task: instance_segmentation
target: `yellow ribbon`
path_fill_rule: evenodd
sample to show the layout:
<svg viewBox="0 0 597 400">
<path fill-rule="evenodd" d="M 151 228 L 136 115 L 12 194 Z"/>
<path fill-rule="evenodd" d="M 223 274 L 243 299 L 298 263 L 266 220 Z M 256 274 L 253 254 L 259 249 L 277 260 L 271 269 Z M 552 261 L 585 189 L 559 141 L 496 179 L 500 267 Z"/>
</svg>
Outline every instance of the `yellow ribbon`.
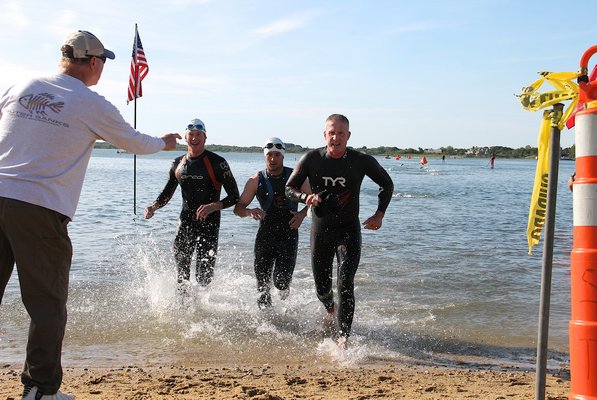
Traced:
<svg viewBox="0 0 597 400">
<path fill-rule="evenodd" d="M 578 86 L 575 81 L 579 74 L 576 72 L 539 72 L 540 78 L 534 82 L 530 86 L 522 88 L 522 94 L 518 95 L 523 108 L 529 111 L 537 111 L 551 106 L 557 103 L 569 100 L 573 100 L 566 108 L 557 126 L 562 130 L 566 121 L 574 111 L 578 102 Z M 549 91 L 541 93 L 538 90 L 546 81 L 552 85 L 556 90 Z"/>
<path fill-rule="evenodd" d="M 538 156 L 532 195 L 531 200 L 527 228 L 527 238 L 529 250 L 528 252 L 531 256 L 533 246 L 538 244 L 545 221 L 547 204 L 547 195 L 549 164 L 550 158 L 549 156 L 551 116 L 552 112 L 547 110 L 543 112 L 543 117 L 538 139 Z"/>
<path fill-rule="evenodd" d="M 579 73 L 571 72 L 540 72 L 541 77 L 529 86 L 522 89 L 522 93 L 519 97 L 523 108 L 530 111 L 537 111 L 567 100 L 572 100 L 563 113 L 550 110 L 544 111 L 538 138 L 538 156 L 527 228 L 527 238 L 529 249 L 529 255 L 532 254 L 532 249 L 534 245 L 538 244 L 545 221 L 547 205 L 547 191 L 550 159 L 549 155 L 550 147 L 550 127 L 556 127 L 561 131 L 564 127 L 566 121 L 574 111 L 578 102 L 578 86 L 575 81 Z M 556 89 L 541 93 L 538 90 L 546 80 Z"/>
</svg>

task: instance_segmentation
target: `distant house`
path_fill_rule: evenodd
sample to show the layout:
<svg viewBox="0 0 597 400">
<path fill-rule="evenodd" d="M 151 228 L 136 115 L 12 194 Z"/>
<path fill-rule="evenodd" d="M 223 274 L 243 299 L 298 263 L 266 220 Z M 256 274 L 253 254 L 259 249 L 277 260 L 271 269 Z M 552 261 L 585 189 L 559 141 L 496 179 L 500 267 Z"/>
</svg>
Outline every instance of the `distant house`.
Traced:
<svg viewBox="0 0 597 400">
<path fill-rule="evenodd" d="M 484 156 L 490 154 L 490 148 L 488 147 L 479 147 L 473 146 L 473 147 L 467 150 L 465 154 L 467 155 L 480 156 Z"/>
</svg>

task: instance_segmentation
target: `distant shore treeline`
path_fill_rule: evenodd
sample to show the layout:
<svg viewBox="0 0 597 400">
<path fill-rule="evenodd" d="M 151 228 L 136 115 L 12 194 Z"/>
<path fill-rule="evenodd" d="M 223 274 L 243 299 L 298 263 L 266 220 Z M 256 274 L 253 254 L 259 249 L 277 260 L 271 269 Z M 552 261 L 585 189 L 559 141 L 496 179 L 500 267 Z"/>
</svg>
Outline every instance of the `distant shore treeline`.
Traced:
<svg viewBox="0 0 597 400">
<path fill-rule="evenodd" d="M 537 158 L 538 148 L 527 145 L 528 146 L 517 148 L 512 148 L 501 146 L 473 147 L 468 149 L 449 146 L 437 149 L 409 148 L 388 147 L 384 146 L 372 148 L 362 147 L 354 149 L 371 155 L 380 156 L 426 155 L 428 157 L 439 157 L 443 156 L 458 157 L 489 157 L 493 154 L 500 158 Z M 217 145 L 212 144 L 206 145 L 206 149 L 216 152 L 260 153 L 263 149 L 259 146 L 253 146 L 245 147 L 226 145 Z M 286 153 L 304 153 L 312 148 L 286 143 Z M 562 149 L 561 156 L 564 158 L 575 158 L 575 145 L 571 147 Z M 95 148 L 117 149 L 112 145 L 105 142 L 96 142 Z M 178 144 L 176 150 L 186 151 L 186 145 Z"/>
</svg>

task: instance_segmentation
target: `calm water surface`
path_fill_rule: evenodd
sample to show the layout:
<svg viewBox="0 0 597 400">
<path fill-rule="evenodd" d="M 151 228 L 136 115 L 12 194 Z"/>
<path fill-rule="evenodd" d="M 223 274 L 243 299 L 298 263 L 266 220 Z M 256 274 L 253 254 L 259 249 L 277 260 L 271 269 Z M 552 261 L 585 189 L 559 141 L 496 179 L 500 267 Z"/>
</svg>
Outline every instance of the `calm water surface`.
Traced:
<svg viewBox="0 0 597 400">
<path fill-rule="evenodd" d="M 143 208 L 152 202 L 165 185 L 171 160 L 180 153 L 170 152 L 137 157 L 137 217 L 133 212 L 133 156 L 110 150 L 94 150 L 77 213 L 69 228 L 74 247 L 67 331 L 64 346 L 64 365 L 101 365 L 203 361 L 222 365 L 266 363 L 336 363 L 356 365 L 379 362 L 408 362 L 446 364 L 466 362 L 534 366 L 543 241 L 531 256 L 527 255 L 526 229 L 535 165 L 535 160 L 497 160 L 493 171 L 485 159 L 431 159 L 424 169 L 414 160 L 378 159 L 394 179 L 395 193 L 380 232 L 363 231 L 362 259 L 356 278 L 356 309 L 351 349 L 341 356 L 321 328 L 322 307 L 315 296 L 309 263 L 309 219 L 300 228 L 299 255 L 290 296 L 285 302 L 274 296 L 274 308 L 268 312 L 257 310 L 252 252 L 257 222 L 236 217 L 230 209 L 223 211 L 215 279 L 208 289 L 193 285 L 191 297 L 181 301 L 175 290 L 175 265 L 171 249 L 181 204 L 179 193 L 149 221 L 142 218 Z M 568 361 L 568 326 L 570 303 L 569 255 L 572 245 L 572 197 L 565 184 L 575 164 L 561 161 L 555 239 L 550 335 L 550 365 Z M 29 321 L 20 300 L 16 272 L 0 307 L 0 362 L 21 363 Z M 262 154 L 225 153 L 241 191 L 250 175 L 264 167 Z M 377 187 L 366 177 L 361 196 L 361 221 L 375 212 Z M 285 164 L 293 167 L 299 156 L 288 153 Z"/>
</svg>

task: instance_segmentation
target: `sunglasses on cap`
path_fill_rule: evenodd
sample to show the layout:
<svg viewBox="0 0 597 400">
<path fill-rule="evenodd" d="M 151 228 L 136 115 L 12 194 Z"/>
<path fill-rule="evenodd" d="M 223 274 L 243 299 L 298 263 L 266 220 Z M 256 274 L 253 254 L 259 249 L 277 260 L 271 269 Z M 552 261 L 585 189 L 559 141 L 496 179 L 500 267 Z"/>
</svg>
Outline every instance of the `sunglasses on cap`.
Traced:
<svg viewBox="0 0 597 400">
<path fill-rule="evenodd" d="M 187 126 L 187 130 L 191 131 L 196 130 L 201 131 L 205 131 L 205 127 L 201 124 L 190 124 Z"/>
<path fill-rule="evenodd" d="M 272 149 L 274 147 L 278 149 L 285 150 L 284 146 L 280 143 L 267 143 L 264 148 L 265 149 Z"/>
</svg>

